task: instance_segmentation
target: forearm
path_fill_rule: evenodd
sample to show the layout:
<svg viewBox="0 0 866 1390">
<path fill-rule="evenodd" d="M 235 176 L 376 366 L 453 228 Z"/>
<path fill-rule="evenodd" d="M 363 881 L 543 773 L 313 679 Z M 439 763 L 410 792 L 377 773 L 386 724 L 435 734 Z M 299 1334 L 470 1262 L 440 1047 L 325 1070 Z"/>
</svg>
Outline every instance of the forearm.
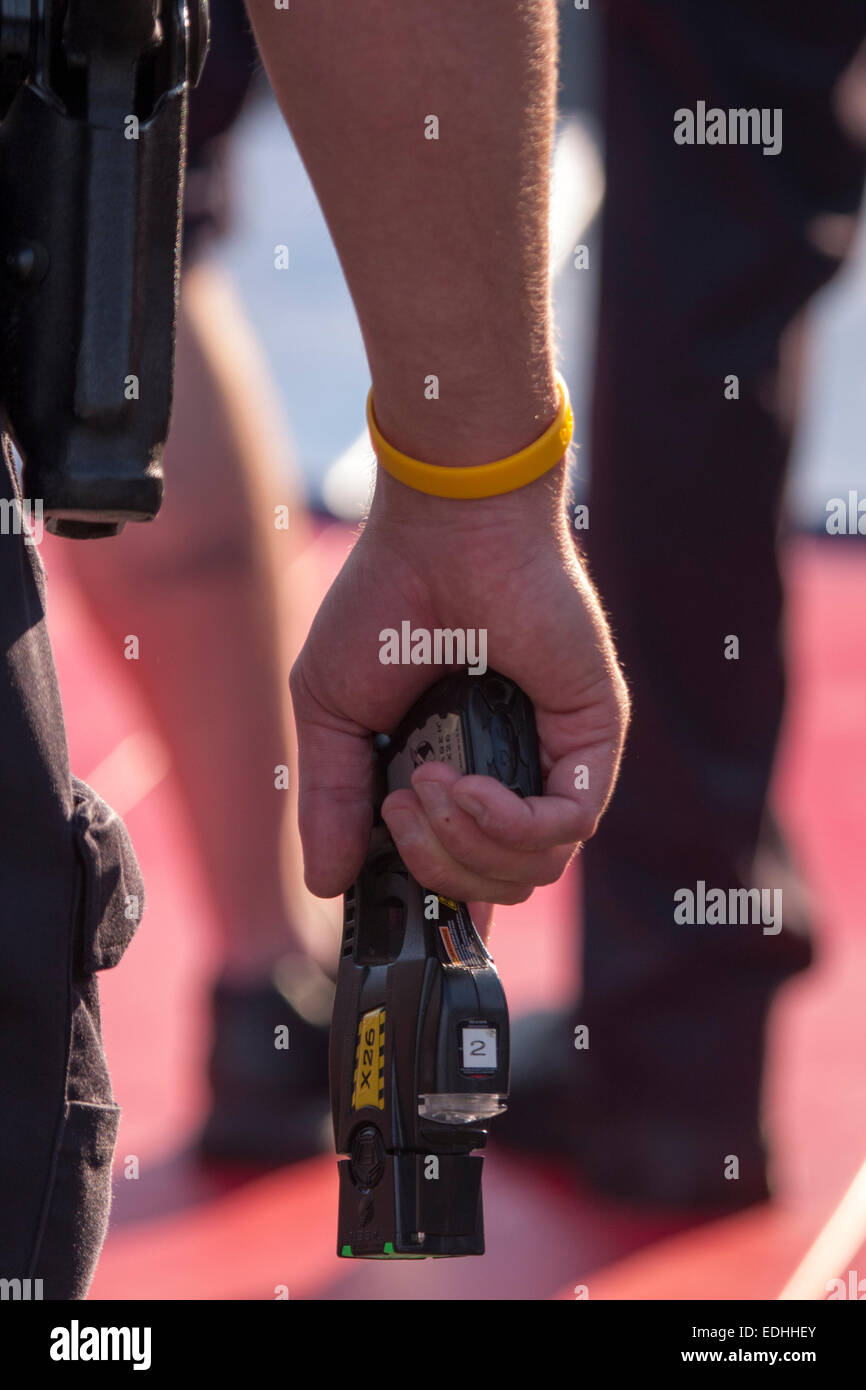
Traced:
<svg viewBox="0 0 866 1390">
<path fill-rule="evenodd" d="M 377 419 L 385 437 L 404 452 L 437 464 L 472 465 L 507 455 L 531 443 L 552 420 L 558 405 L 553 371 L 548 276 L 548 182 L 555 99 L 555 8 L 553 0 L 310 0 L 296 0 L 290 11 L 275 10 L 272 0 L 246 0 L 266 67 L 324 211 L 358 313 L 371 370 Z M 428 116 L 438 118 L 439 139 L 424 138 Z M 438 399 L 424 395 L 429 377 L 438 379 Z"/>
</svg>

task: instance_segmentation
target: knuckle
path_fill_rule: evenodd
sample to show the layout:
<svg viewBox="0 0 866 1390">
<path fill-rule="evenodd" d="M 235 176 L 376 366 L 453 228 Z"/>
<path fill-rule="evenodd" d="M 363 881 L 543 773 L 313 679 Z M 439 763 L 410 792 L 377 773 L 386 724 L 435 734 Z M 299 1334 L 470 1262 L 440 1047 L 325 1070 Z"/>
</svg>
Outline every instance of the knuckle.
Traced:
<svg viewBox="0 0 866 1390">
<path fill-rule="evenodd" d="M 431 892 L 445 896 L 459 902 L 465 902 L 473 896 L 461 881 L 445 870 L 441 870 L 437 873 L 428 873 L 423 880 L 425 887 Z"/>
<path fill-rule="evenodd" d="M 563 862 L 558 858 L 554 860 L 548 859 L 539 869 L 535 876 L 536 886 L 548 886 L 558 881 L 569 861 Z"/>
<path fill-rule="evenodd" d="M 454 896 L 449 889 L 453 886 L 453 875 L 449 875 L 448 866 L 430 850 L 415 844 L 411 853 L 405 852 L 403 856 L 413 877 L 429 891 Z"/>
</svg>

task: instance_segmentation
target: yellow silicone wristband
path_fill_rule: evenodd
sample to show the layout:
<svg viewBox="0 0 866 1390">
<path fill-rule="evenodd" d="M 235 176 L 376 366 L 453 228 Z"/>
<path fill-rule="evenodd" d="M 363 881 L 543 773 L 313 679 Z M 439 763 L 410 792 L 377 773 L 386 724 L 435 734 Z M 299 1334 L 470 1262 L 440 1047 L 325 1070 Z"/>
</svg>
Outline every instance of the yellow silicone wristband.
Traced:
<svg viewBox="0 0 866 1390">
<path fill-rule="evenodd" d="M 429 464 L 401 453 L 384 439 L 375 420 L 372 389 L 367 399 L 367 422 L 374 451 L 382 467 L 392 476 L 409 487 L 429 495 L 455 499 L 478 499 L 503 494 L 520 488 L 534 481 L 555 466 L 564 457 L 572 438 L 574 421 L 567 385 L 561 375 L 556 374 L 561 406 L 555 420 L 538 440 L 515 454 L 489 463 L 462 467 Z"/>
</svg>

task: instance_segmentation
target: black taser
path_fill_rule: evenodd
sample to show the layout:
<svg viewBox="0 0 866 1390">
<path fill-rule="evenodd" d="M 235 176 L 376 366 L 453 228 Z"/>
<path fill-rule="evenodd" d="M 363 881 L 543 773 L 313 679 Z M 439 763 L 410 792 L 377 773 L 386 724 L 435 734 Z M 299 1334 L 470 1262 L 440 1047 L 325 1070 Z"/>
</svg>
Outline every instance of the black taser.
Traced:
<svg viewBox="0 0 866 1390">
<path fill-rule="evenodd" d="M 508 1007 L 496 968 L 464 905 L 427 890 L 409 874 L 378 814 L 363 869 L 345 899 L 344 927 L 330 1042 L 331 1102 L 339 1172 L 338 1255 L 369 1258 L 482 1255 L 484 1251 L 481 1169 L 488 1122 L 506 1107 L 509 1071 Z M 490 670 L 485 675 L 454 674 L 438 682 L 419 700 L 391 738 L 377 739 L 380 796 L 409 784 L 413 770 L 424 761 L 446 761 L 462 773 L 490 774 L 523 797 L 541 793 L 541 777 L 532 703 L 512 681 Z"/>
</svg>

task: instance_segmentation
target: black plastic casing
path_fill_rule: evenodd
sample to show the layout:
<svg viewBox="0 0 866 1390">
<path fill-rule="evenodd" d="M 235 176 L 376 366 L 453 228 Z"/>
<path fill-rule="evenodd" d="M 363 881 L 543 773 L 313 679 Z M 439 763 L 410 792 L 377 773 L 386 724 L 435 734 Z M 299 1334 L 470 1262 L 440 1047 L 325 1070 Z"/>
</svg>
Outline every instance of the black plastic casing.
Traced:
<svg viewBox="0 0 866 1390">
<path fill-rule="evenodd" d="M 41 504 L 48 530 L 74 537 L 114 535 L 126 521 L 150 521 L 158 512 L 163 495 L 162 452 L 169 428 L 180 259 L 181 212 L 188 92 L 200 74 L 208 43 L 207 0 L 160 0 L 155 14 L 153 0 L 41 0 L 31 24 L 31 44 L 14 71 L 26 82 L 3 86 L 0 131 L 0 324 L 0 414 L 22 457 L 24 498 Z M 4 55 L 24 22 L 0 19 Z"/>
<path fill-rule="evenodd" d="M 370 1257 L 479 1255 L 484 1251 L 480 1172 L 488 1122 L 444 1123 L 418 1115 L 420 1097 L 428 1095 L 508 1095 L 509 1035 L 506 999 L 494 964 L 474 928 L 465 906 L 428 892 L 405 870 L 384 823 L 378 819 L 360 877 L 345 898 L 344 928 L 331 1033 L 330 1070 L 333 1123 L 340 1175 L 338 1254 Z M 493 775 L 523 796 L 542 790 L 532 705 L 514 683 L 491 671 L 482 676 L 448 676 L 425 694 L 389 740 L 382 740 L 379 753 L 382 793 L 407 785 L 414 765 L 428 758 L 450 762 L 463 771 Z M 479 1068 L 466 1056 L 464 1028 L 496 1032 L 495 1065 Z"/>
</svg>

